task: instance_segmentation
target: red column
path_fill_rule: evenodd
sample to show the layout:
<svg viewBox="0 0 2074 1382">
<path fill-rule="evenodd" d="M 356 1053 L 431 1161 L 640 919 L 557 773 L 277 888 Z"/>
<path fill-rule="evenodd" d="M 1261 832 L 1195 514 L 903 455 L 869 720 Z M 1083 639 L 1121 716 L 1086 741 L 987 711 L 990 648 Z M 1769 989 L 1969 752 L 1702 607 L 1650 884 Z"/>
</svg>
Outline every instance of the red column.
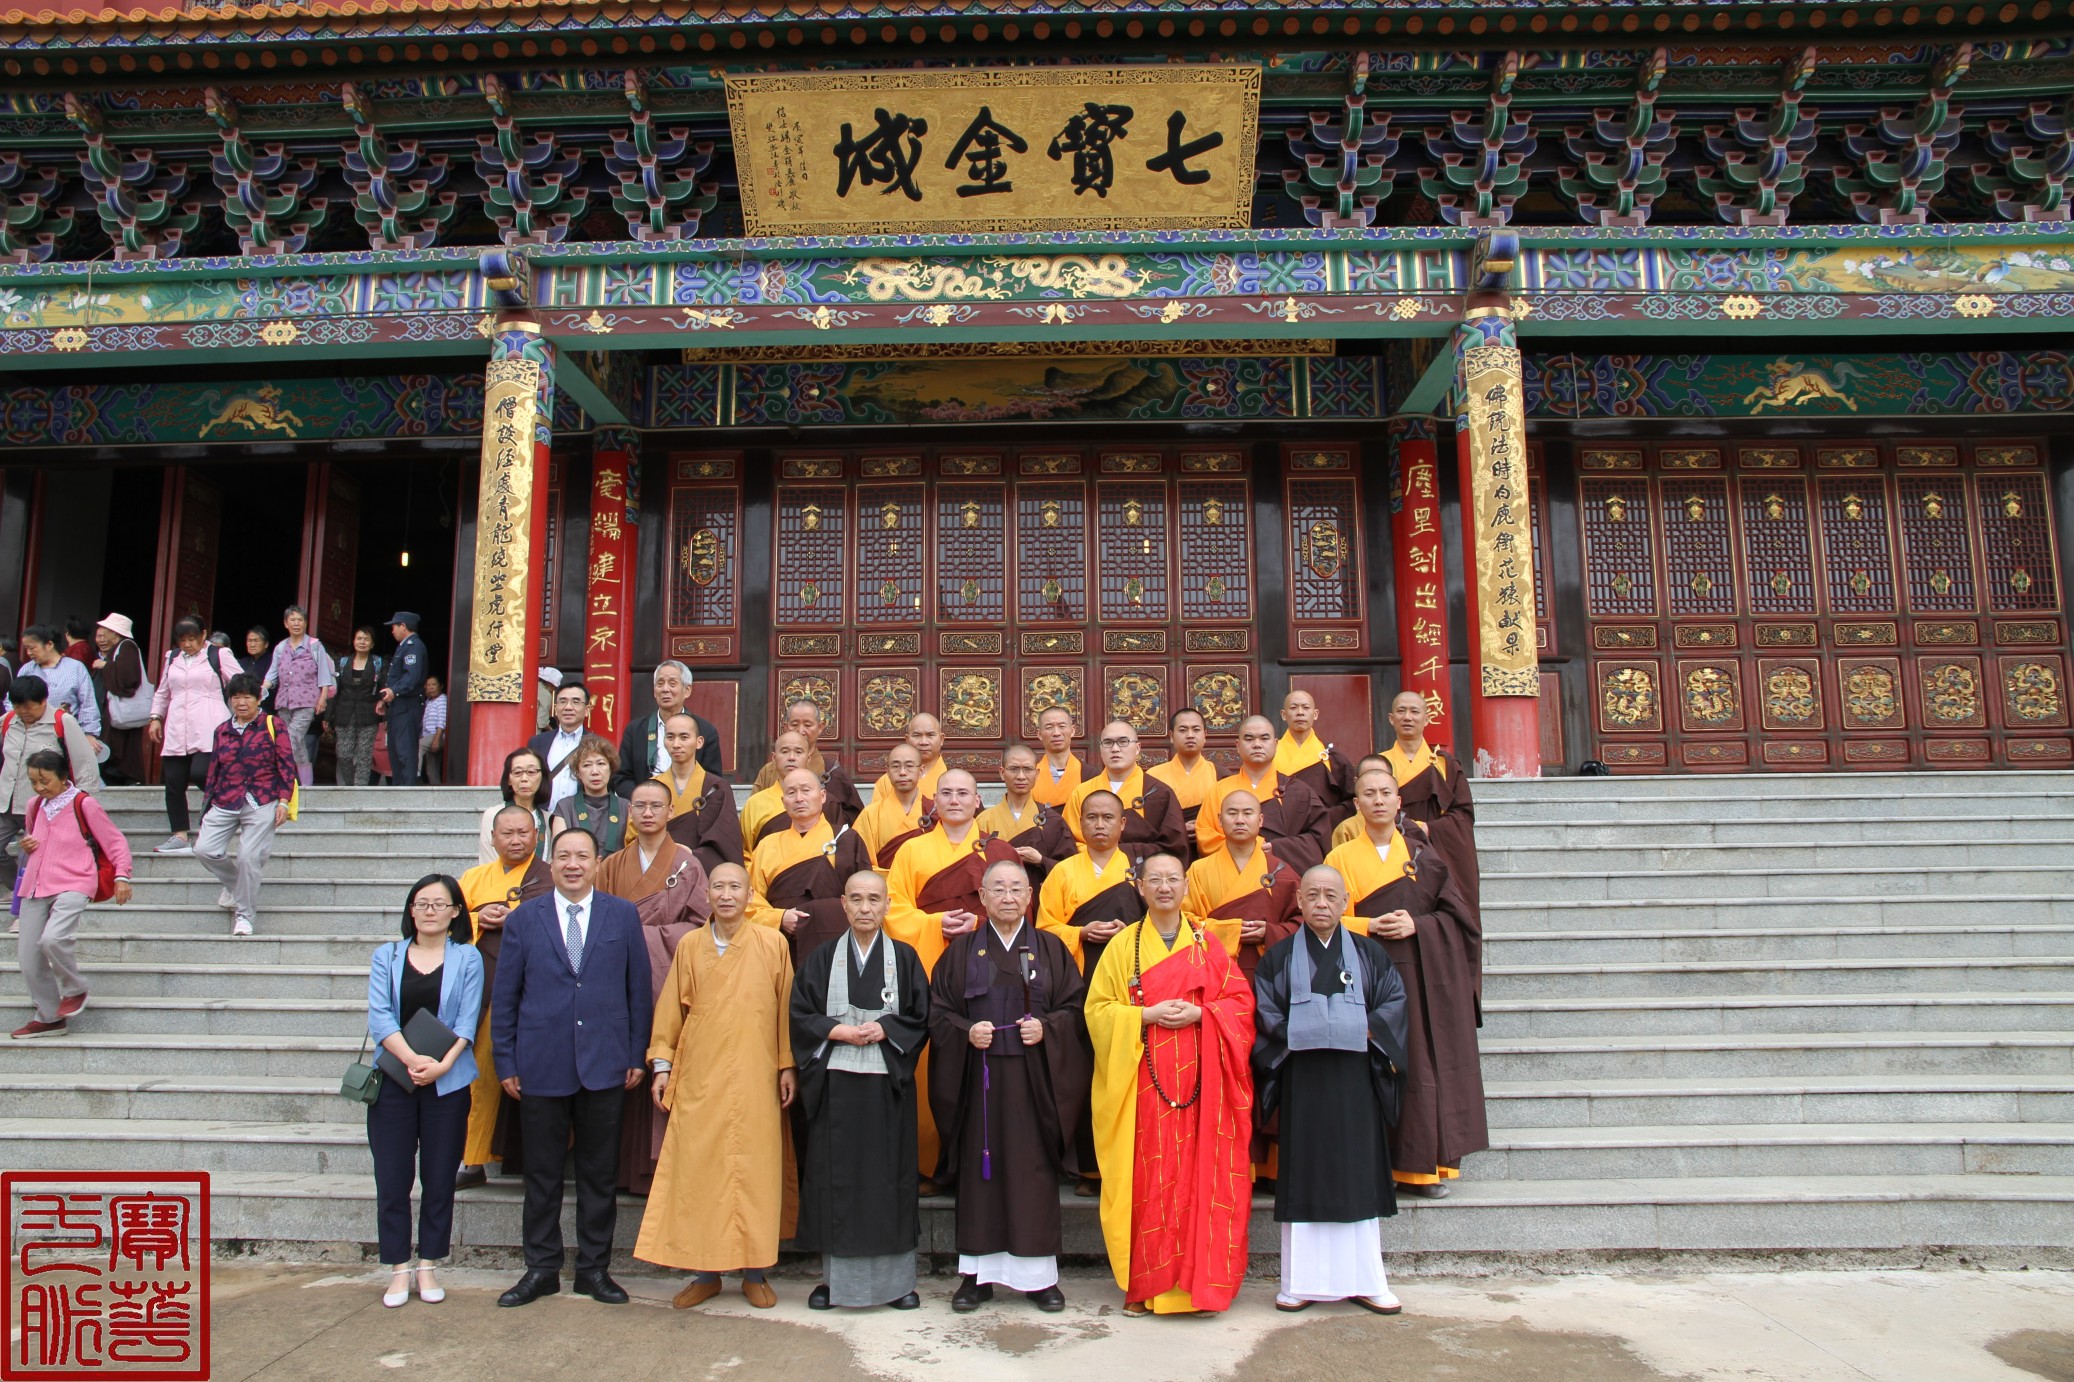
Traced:
<svg viewBox="0 0 2074 1382">
<path fill-rule="evenodd" d="M 638 540 L 637 517 L 638 494 L 632 434 L 614 428 L 599 432 L 594 439 L 585 615 L 584 681 L 593 699 L 587 727 L 617 743 L 623 728 L 629 696 L 632 583 Z"/>
<path fill-rule="evenodd" d="M 1452 735 L 1447 713 L 1449 694 L 1449 643 L 1444 595 L 1445 581 L 1438 489 L 1436 444 L 1430 439 L 1393 436 L 1397 477 L 1392 519 L 1398 644 L 1403 662 L 1398 684 L 1391 689 L 1391 698 L 1403 690 L 1416 690 L 1426 699 L 1436 730 L 1432 737 L 1443 742 Z"/>
</svg>

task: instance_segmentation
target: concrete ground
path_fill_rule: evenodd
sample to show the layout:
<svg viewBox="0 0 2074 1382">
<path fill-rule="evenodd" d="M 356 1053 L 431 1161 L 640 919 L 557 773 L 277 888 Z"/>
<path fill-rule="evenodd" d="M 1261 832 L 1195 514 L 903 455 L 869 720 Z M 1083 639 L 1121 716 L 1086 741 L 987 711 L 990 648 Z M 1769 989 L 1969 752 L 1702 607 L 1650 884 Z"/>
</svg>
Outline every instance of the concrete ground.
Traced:
<svg viewBox="0 0 2074 1382">
<path fill-rule="evenodd" d="M 384 1311 L 378 1300 L 386 1275 L 319 1268 L 218 1264 L 214 1286 L 213 1375 L 217 1382 L 344 1382 L 406 1374 L 418 1382 L 606 1377 L 615 1382 L 757 1382 L 761 1380 L 998 1382 L 1077 1377 L 1119 1382 L 1370 1382 L 1455 1378 L 1485 1382 L 1653 1382 L 1660 1379 L 1808 1382 L 1812 1379 L 1948 1382 L 2074 1381 L 2074 1272 L 1842 1272 L 1408 1281 L 1396 1285 L 1406 1312 L 1385 1320 L 1345 1306 L 1317 1306 L 1297 1317 L 1276 1313 L 1268 1284 L 1251 1282 L 1232 1311 L 1214 1318 L 1126 1320 L 1112 1281 L 1086 1273 L 1067 1278 L 1068 1311 L 1044 1316 L 1009 1292 L 969 1317 L 949 1311 L 950 1279 L 926 1282 L 921 1311 L 813 1312 L 805 1308 L 808 1280 L 777 1280 L 778 1308 L 752 1311 L 731 1282 L 719 1298 L 690 1313 L 668 1308 L 679 1278 L 620 1275 L 635 1303 L 609 1309 L 566 1293 L 511 1312 L 494 1303 L 515 1275 L 458 1269 L 446 1274 L 447 1302 Z"/>
</svg>

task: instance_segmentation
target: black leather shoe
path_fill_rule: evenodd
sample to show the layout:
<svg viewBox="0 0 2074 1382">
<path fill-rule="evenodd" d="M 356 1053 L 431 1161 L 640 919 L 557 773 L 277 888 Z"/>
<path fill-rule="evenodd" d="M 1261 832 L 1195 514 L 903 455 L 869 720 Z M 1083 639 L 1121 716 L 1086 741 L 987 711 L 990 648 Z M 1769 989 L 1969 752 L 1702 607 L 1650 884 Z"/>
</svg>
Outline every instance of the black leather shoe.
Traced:
<svg viewBox="0 0 2074 1382">
<path fill-rule="evenodd" d="M 818 1285 L 811 1291 L 807 1301 L 808 1308 L 814 1310 L 827 1310 L 832 1308 L 829 1288 L 825 1282 Z"/>
<path fill-rule="evenodd" d="M 889 1303 L 890 1307 L 897 1310 L 912 1310 L 920 1308 L 921 1302 L 919 1295 L 915 1292 L 911 1291 L 899 1299 Z"/>
<path fill-rule="evenodd" d="M 952 1307 L 955 1312 L 968 1313 L 975 1310 L 983 1303 L 991 1301 L 994 1292 L 991 1284 L 981 1285 L 974 1276 L 961 1276 L 961 1281 L 952 1298 Z"/>
<path fill-rule="evenodd" d="M 526 1305 L 541 1297 L 560 1293 L 559 1272 L 547 1269 L 528 1269 L 517 1283 L 499 1297 L 498 1304 L 502 1307 L 516 1307 Z"/>
<path fill-rule="evenodd" d="M 1041 1310 L 1048 1313 L 1055 1313 L 1063 1311 L 1065 1307 L 1065 1299 L 1059 1287 L 1055 1285 L 1026 1293 L 1029 1300 Z"/>
<path fill-rule="evenodd" d="M 594 1273 L 578 1272 L 575 1277 L 574 1288 L 575 1293 L 587 1296 L 602 1304 L 621 1305 L 629 1302 L 629 1294 L 613 1280 L 606 1271 L 600 1270 Z"/>
<path fill-rule="evenodd" d="M 486 1168 L 481 1166 L 463 1167 L 457 1174 L 455 1185 L 457 1190 L 484 1186 L 488 1179 Z"/>
</svg>

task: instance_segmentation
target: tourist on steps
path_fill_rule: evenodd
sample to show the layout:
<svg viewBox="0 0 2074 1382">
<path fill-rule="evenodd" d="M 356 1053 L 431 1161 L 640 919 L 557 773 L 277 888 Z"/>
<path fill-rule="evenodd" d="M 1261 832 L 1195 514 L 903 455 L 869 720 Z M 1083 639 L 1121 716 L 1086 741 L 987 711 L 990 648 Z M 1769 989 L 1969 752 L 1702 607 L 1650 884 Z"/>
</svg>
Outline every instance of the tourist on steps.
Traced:
<svg viewBox="0 0 2074 1382">
<path fill-rule="evenodd" d="M 484 998 L 484 971 L 458 881 L 436 873 L 420 880 L 409 891 L 399 939 L 375 951 L 368 978 L 368 1037 L 401 1064 L 411 1083 L 408 1089 L 385 1071 L 376 1101 L 367 1109 L 367 1132 L 375 1170 L 380 1258 L 392 1273 L 382 1303 L 391 1308 L 406 1304 L 412 1288 L 411 1191 L 414 1180 L 421 1185 L 414 1284 L 422 1301 L 437 1304 L 446 1296 L 433 1273 L 450 1248 L 456 1174 L 468 1125 L 471 1086 L 477 1075 L 473 1046 Z M 414 1050 L 403 1032 L 420 1011 L 429 1012 L 456 1037 L 446 1051 L 436 1053 Z"/>
<path fill-rule="evenodd" d="M 19 887 L 18 964 L 34 1010 L 31 1021 L 11 1033 L 16 1040 L 65 1034 L 69 1018 L 86 1007 L 88 989 L 78 967 L 76 941 L 79 919 L 98 891 L 101 859 L 113 867 L 113 900 L 124 905 L 131 899 L 131 855 L 126 841 L 98 801 L 74 784 L 67 755 L 44 748 L 26 756 L 25 774 L 36 799 L 29 807 L 22 846 L 24 865 Z"/>
<path fill-rule="evenodd" d="M 260 688 L 255 679 L 240 672 L 229 684 L 231 719 L 217 726 L 204 791 L 208 804 L 192 853 L 222 885 L 218 901 L 233 913 L 232 935 L 241 937 L 253 935 L 258 891 L 276 831 L 287 822 L 290 800 L 297 786 L 296 765 L 285 728 L 272 716 L 260 715 Z M 235 861 L 228 855 L 232 834 L 239 838 Z"/>
<path fill-rule="evenodd" d="M 207 775 L 215 730 L 228 718 L 226 684 L 239 672 L 236 661 L 225 651 L 209 644 L 201 621 L 189 615 L 174 623 L 174 647 L 163 658 L 146 735 L 148 743 L 159 750 L 170 835 L 154 849 L 157 854 L 191 854 L 188 787 L 201 786 Z"/>
<path fill-rule="evenodd" d="M 378 697 L 385 671 L 385 660 L 374 652 L 375 631 L 369 625 L 354 629 L 351 653 L 340 658 L 335 673 L 336 694 L 329 717 L 334 730 L 337 784 L 341 786 L 366 786 L 372 781 L 374 740 L 376 734 Z"/>
<path fill-rule="evenodd" d="M 8 692 L 10 708 L 0 720 L 0 848 L 11 854 L 18 851 L 14 841 L 36 799 L 25 769 L 30 756 L 42 749 L 59 751 L 69 759 L 70 775 L 84 791 L 97 795 L 101 782 L 91 740 L 75 717 L 52 703 L 46 683 L 33 671 L 15 678 Z"/>
<path fill-rule="evenodd" d="M 263 673 L 262 688 L 273 697 L 275 710 L 287 728 L 296 757 L 299 780 L 306 787 L 315 781 L 309 747 L 309 730 L 312 720 L 323 713 L 336 688 L 336 674 L 331 656 L 321 641 L 307 632 L 307 613 L 300 605 L 291 605 L 285 609 L 282 620 L 288 636 L 274 646 Z"/>
</svg>

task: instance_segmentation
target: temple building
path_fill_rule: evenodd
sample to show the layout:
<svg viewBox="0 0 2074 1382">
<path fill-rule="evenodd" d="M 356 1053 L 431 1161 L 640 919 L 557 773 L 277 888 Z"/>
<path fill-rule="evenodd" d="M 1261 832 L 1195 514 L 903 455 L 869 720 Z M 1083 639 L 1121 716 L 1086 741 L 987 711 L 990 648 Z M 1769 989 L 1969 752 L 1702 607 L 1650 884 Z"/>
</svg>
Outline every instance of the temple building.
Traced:
<svg viewBox="0 0 2074 1382">
<path fill-rule="evenodd" d="M 1786 0 L 1345 0 L 1281 5 L 945 0 L 898 6 L 660 0 L 545 6 L 496 0 L 116 0 L 70 7 L 31 0 L 0 25 L 0 625 L 129 614 L 152 660 L 184 613 L 241 637 L 299 602 L 331 649 L 411 608 L 454 692 L 453 743 L 480 782 L 533 726 L 537 670 L 584 674 L 606 733 L 649 708 L 650 670 L 680 659 L 731 768 L 754 772 L 790 699 L 821 702 L 832 747 L 868 779 L 917 709 L 942 718 L 950 761 L 988 771 L 1049 705 L 1136 725 L 1156 758 L 1176 709 L 1200 709 L 1226 762 L 1245 714 L 1310 690 L 1326 737 L 1354 755 L 1387 741 L 1390 696 L 1423 692 L 1444 741 L 1481 775 L 2055 766 L 2073 763 L 2061 527 L 2074 517 L 2074 226 L 2074 2 L 1955 6 Z"/>
</svg>

